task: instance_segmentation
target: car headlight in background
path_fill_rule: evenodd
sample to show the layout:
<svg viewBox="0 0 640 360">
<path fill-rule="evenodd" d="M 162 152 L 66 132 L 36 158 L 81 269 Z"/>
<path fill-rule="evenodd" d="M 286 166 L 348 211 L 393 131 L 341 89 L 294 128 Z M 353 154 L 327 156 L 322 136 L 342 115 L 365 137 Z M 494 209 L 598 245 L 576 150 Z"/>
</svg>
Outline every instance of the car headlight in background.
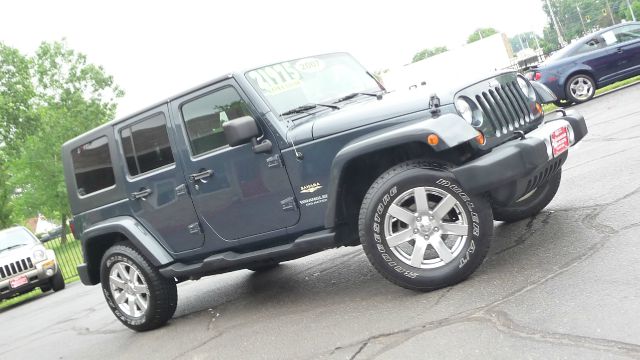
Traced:
<svg viewBox="0 0 640 360">
<path fill-rule="evenodd" d="M 47 258 L 46 253 L 44 249 L 39 248 L 33 251 L 33 260 L 36 262 L 42 261 L 46 259 Z"/>
<path fill-rule="evenodd" d="M 455 106 L 459 114 L 471 125 L 475 127 L 481 126 L 483 121 L 482 113 L 472 101 L 464 97 L 459 97 L 455 102 Z"/>
<path fill-rule="evenodd" d="M 527 96 L 530 101 L 534 102 L 537 100 L 537 96 L 533 88 L 524 78 L 518 76 L 517 81 L 517 82 L 519 86 L 523 93 Z"/>
</svg>

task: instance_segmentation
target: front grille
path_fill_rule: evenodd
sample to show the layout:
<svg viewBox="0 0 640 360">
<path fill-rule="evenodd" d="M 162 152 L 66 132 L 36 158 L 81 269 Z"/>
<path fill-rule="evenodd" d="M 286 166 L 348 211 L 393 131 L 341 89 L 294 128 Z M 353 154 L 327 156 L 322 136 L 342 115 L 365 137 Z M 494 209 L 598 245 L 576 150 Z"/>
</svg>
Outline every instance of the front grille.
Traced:
<svg viewBox="0 0 640 360">
<path fill-rule="evenodd" d="M 34 268 L 33 262 L 32 262 L 31 258 L 25 258 L 20 260 L 6 264 L 0 266 L 0 280 L 26 271 Z"/>
<path fill-rule="evenodd" d="M 528 99 L 522 91 L 516 81 L 510 81 L 491 88 L 476 95 L 474 99 L 482 111 L 485 121 L 488 122 L 493 133 L 496 137 L 500 137 L 519 129 L 535 119 L 534 115 L 530 108 Z"/>
</svg>

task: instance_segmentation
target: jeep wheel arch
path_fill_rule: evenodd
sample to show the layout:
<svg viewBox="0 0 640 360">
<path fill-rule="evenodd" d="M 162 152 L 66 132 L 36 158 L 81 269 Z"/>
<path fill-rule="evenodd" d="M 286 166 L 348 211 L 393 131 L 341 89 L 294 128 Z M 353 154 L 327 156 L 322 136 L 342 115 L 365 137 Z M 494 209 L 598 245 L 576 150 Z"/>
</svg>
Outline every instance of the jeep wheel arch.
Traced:
<svg viewBox="0 0 640 360">
<path fill-rule="evenodd" d="M 116 243 L 122 241 L 127 241 L 155 266 L 161 266 L 173 262 L 173 259 L 167 250 L 161 246 L 155 237 L 150 233 L 137 221 L 131 217 L 124 216 L 113 218 L 109 220 L 95 224 L 87 229 L 82 233 L 81 239 L 88 271 L 90 284 L 93 285 L 100 283 L 99 265 L 103 255 L 107 250 Z"/>
</svg>

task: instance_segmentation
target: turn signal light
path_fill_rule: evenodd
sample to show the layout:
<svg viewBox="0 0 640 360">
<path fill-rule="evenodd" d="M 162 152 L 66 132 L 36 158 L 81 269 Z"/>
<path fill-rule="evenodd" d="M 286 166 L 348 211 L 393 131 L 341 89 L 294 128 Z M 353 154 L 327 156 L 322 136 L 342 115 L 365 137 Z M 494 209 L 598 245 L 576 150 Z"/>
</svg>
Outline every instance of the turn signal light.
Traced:
<svg viewBox="0 0 640 360">
<path fill-rule="evenodd" d="M 478 134 L 475 138 L 476 142 L 481 145 L 484 145 L 486 141 L 486 139 L 483 133 L 479 131 L 478 130 Z"/>
<path fill-rule="evenodd" d="M 434 134 L 430 134 L 427 138 L 427 140 L 428 144 L 434 146 L 438 144 L 439 142 L 439 138 L 438 136 Z"/>
<path fill-rule="evenodd" d="M 535 105 L 537 113 L 541 113 L 543 110 L 542 105 L 540 103 L 536 103 Z"/>
</svg>

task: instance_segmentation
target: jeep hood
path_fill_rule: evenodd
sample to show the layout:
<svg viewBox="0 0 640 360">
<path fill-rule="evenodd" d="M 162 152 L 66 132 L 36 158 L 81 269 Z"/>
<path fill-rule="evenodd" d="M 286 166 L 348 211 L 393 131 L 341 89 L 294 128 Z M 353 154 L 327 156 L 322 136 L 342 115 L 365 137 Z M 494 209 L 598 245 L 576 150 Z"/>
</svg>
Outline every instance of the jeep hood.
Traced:
<svg viewBox="0 0 640 360">
<path fill-rule="evenodd" d="M 294 121 L 294 126 L 290 130 L 289 139 L 299 143 L 321 138 L 360 127 L 405 115 L 424 111 L 427 116 L 429 107 L 429 97 L 434 93 L 422 89 L 416 90 L 392 92 L 384 95 L 382 99 L 378 100 L 373 97 L 366 98 L 364 94 L 352 103 L 347 102 L 339 104 L 342 108 L 338 110 L 324 109 L 316 114 L 304 117 Z M 440 98 L 441 104 L 445 104 L 444 99 Z"/>
<path fill-rule="evenodd" d="M 0 265 L 5 265 L 11 262 L 13 262 L 33 256 L 33 250 L 38 245 L 34 244 L 29 244 L 22 247 L 4 251 L 0 253 Z"/>
</svg>

